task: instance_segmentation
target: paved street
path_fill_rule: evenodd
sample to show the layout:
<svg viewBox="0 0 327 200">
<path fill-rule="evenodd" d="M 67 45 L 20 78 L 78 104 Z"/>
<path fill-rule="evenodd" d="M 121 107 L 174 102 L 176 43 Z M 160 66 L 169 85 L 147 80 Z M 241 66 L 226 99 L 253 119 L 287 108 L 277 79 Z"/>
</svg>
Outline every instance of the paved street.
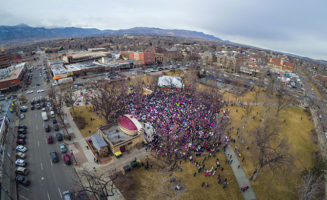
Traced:
<svg viewBox="0 0 327 200">
<path fill-rule="evenodd" d="M 32 200 L 38 199 L 47 200 L 45 199 L 53 200 L 62 199 L 62 192 L 66 190 L 71 190 L 77 177 L 73 166 L 66 166 L 63 161 L 59 148 L 59 142 L 55 141 L 54 144 L 47 144 L 46 139 L 46 135 L 52 134 L 55 139 L 55 133 L 52 129 L 51 133 L 46 133 L 44 129 L 44 124 L 48 124 L 52 126 L 52 121 L 50 120 L 44 123 L 41 117 L 41 110 L 31 110 L 30 100 L 34 97 L 41 96 L 47 96 L 46 92 L 38 94 L 36 90 L 45 88 L 45 86 L 40 75 L 40 69 L 34 70 L 32 83 L 27 90 L 34 90 L 34 93 L 30 94 L 25 94 L 29 102 L 27 106 L 29 107 L 28 111 L 25 115 L 25 118 L 19 123 L 27 125 L 28 129 L 27 134 L 27 143 L 26 147 L 28 148 L 27 155 L 27 167 L 30 172 L 28 176 L 31 182 L 30 187 L 24 187 L 20 185 L 18 189 L 19 199 Z M 52 163 L 49 154 L 52 151 L 57 151 L 59 158 L 59 163 Z M 35 86 L 38 82 L 41 86 Z"/>
<path fill-rule="evenodd" d="M 307 101 L 312 100 L 313 100 L 314 104 L 314 106 L 309 108 L 316 110 L 312 113 L 314 114 L 313 119 L 315 120 L 315 124 L 318 125 L 317 132 L 319 144 L 321 148 L 323 156 L 326 157 L 327 155 L 327 139 L 325 135 L 325 133 L 327 130 L 327 106 L 324 99 L 321 99 L 314 89 L 313 89 L 309 83 L 309 81 L 306 76 L 299 71 L 298 72 L 298 73 L 305 86 L 305 92 L 307 97 Z"/>
</svg>

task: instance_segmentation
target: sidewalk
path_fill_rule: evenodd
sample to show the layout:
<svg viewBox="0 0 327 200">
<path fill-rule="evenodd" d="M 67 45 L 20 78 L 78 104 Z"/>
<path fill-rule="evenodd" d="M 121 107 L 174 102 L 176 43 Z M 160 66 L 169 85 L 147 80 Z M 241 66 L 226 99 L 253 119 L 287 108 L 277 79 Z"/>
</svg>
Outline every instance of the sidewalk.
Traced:
<svg viewBox="0 0 327 200">
<path fill-rule="evenodd" d="M 71 131 L 70 132 L 74 133 L 74 137 L 75 136 L 70 143 L 71 144 L 79 143 L 80 149 L 84 154 L 88 162 L 82 163 L 78 163 L 80 166 L 80 164 L 84 165 L 88 163 L 88 164 L 92 165 L 87 167 L 93 168 L 97 165 L 94 162 L 94 156 L 91 150 L 87 148 L 88 145 L 83 136 L 82 136 L 71 115 L 68 108 L 65 105 L 63 108 L 64 113 L 68 114 L 67 115 L 66 120 L 69 125 L 70 123 L 70 128 L 67 129 Z"/>
<path fill-rule="evenodd" d="M 228 145 L 227 149 L 226 147 L 226 151 L 225 155 L 227 156 L 227 154 L 232 155 L 232 159 L 233 161 L 231 165 L 230 165 L 240 188 L 245 186 L 249 186 L 250 187 L 247 191 L 243 192 L 242 193 L 244 200 L 255 200 L 256 198 L 256 196 L 246 174 L 241 165 L 231 145 Z M 240 168 L 237 167 L 240 165 Z"/>
<path fill-rule="evenodd" d="M 16 153 L 15 146 L 16 148 L 15 141 L 15 128 L 19 123 L 19 119 L 15 116 L 14 115 L 8 125 L 8 131 L 5 137 L 5 143 L 4 152 L 3 161 L 3 168 L 2 187 L 0 199 L 7 200 L 16 200 L 17 198 L 17 191 L 15 179 L 16 175 L 15 174 L 15 164 L 13 163 L 15 160 L 15 151 Z"/>
</svg>

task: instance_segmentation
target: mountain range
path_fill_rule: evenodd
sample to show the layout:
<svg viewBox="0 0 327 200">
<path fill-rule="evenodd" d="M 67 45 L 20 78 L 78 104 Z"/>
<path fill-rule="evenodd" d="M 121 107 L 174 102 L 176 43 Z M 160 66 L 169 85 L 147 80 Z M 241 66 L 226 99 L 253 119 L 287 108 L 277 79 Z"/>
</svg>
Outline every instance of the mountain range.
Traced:
<svg viewBox="0 0 327 200">
<path fill-rule="evenodd" d="M 221 39 L 214 36 L 206 34 L 202 32 L 193 31 L 177 29 L 162 29 L 158 28 L 138 27 L 128 29 L 112 30 L 102 30 L 94 28 L 84 28 L 70 27 L 56 28 L 34 27 L 29 26 L 24 24 L 13 26 L 0 26 L 0 45 L 4 45 L 14 43 L 18 41 L 33 41 L 41 39 L 65 38 L 74 37 L 100 36 L 108 36 L 131 35 L 138 35 L 161 36 L 169 36 L 190 38 L 194 38 L 211 40 L 222 41 Z"/>
</svg>

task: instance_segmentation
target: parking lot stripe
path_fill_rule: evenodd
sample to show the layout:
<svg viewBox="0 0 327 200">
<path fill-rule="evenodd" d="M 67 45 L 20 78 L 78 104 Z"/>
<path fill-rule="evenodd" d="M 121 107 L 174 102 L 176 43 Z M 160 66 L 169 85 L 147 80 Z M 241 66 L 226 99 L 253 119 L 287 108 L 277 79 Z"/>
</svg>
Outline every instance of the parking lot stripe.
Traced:
<svg viewBox="0 0 327 200">
<path fill-rule="evenodd" d="M 26 189 L 24 190 L 29 191 L 29 188 L 25 187 L 21 185 L 21 188 Z"/>
<path fill-rule="evenodd" d="M 38 148 L 40 145 L 39 140 L 38 142 L 37 140 Z"/>
<path fill-rule="evenodd" d="M 58 190 L 61 198 L 62 198 L 62 194 L 60 188 L 58 186 Z"/>
<path fill-rule="evenodd" d="M 48 192 L 47 191 L 47 196 L 49 200 L 51 200 Z"/>
<path fill-rule="evenodd" d="M 41 164 L 41 170 L 43 170 L 43 163 L 41 161 L 40 166 Z"/>
<path fill-rule="evenodd" d="M 22 195 L 19 195 L 20 198 L 28 200 L 30 199 Z"/>
<path fill-rule="evenodd" d="M 53 166 L 52 160 L 50 159 L 51 166 Z"/>
</svg>

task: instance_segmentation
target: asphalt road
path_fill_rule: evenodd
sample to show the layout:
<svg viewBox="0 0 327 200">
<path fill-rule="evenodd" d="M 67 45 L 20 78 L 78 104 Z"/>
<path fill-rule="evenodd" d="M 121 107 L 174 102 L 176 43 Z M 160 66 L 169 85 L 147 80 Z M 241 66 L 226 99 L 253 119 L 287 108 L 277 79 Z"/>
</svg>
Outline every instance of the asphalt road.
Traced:
<svg viewBox="0 0 327 200">
<path fill-rule="evenodd" d="M 31 110 L 30 100 L 35 97 L 40 96 L 46 96 L 46 91 L 39 94 L 35 91 L 39 89 L 45 89 L 45 85 L 40 74 L 41 69 L 35 69 L 33 72 L 33 79 L 31 84 L 27 90 L 34 90 L 33 94 L 28 94 L 24 91 L 29 103 L 28 104 L 29 109 L 25 114 L 25 119 L 21 120 L 20 124 L 24 124 L 28 127 L 27 136 L 27 142 L 26 147 L 28 148 L 26 162 L 27 160 L 27 168 L 30 172 L 28 177 L 32 184 L 28 187 L 21 186 L 20 184 L 18 189 L 19 199 L 28 200 L 34 200 L 38 199 L 47 200 L 55 200 L 62 199 L 62 191 L 69 190 L 75 189 L 74 184 L 77 179 L 75 171 L 72 165 L 68 166 L 65 165 L 59 149 L 59 142 L 55 140 L 54 144 L 47 144 L 46 136 L 51 134 L 55 137 L 55 133 L 52 129 L 51 133 L 46 133 L 44 129 L 44 124 L 49 124 L 52 128 L 52 119 L 44 123 L 41 116 L 41 110 Z M 49 152 L 56 151 L 59 156 L 59 163 L 51 163 Z M 35 86 L 38 82 L 41 86 Z"/>
</svg>

